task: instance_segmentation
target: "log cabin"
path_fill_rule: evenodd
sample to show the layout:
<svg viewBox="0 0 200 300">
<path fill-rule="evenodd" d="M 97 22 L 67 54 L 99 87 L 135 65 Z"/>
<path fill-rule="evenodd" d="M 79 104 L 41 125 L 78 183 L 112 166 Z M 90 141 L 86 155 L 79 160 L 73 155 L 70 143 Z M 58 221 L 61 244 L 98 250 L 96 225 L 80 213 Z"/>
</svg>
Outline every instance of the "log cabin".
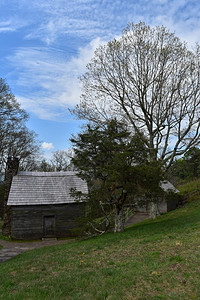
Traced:
<svg viewBox="0 0 200 300">
<path fill-rule="evenodd" d="M 77 219 L 85 215 L 85 206 L 84 202 L 77 202 L 71 195 L 71 188 L 75 188 L 80 191 L 86 194 L 88 190 L 86 182 L 81 179 L 75 172 L 71 171 L 65 172 L 20 172 L 15 176 L 13 177 L 7 205 L 11 207 L 11 238 L 15 240 L 23 240 L 49 238 L 56 238 L 65 237 L 73 235 L 72 230 L 78 226 Z"/>
</svg>

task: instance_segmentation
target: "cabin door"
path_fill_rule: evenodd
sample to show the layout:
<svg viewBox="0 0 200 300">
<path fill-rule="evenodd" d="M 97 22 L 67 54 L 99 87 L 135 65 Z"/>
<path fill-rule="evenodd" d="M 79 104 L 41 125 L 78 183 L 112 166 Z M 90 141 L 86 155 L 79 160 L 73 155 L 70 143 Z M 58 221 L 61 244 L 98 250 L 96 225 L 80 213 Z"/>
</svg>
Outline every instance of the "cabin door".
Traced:
<svg viewBox="0 0 200 300">
<path fill-rule="evenodd" d="M 44 237 L 54 237 L 55 235 L 55 216 L 44 216 L 44 228 L 43 226 L 44 230 Z"/>
</svg>

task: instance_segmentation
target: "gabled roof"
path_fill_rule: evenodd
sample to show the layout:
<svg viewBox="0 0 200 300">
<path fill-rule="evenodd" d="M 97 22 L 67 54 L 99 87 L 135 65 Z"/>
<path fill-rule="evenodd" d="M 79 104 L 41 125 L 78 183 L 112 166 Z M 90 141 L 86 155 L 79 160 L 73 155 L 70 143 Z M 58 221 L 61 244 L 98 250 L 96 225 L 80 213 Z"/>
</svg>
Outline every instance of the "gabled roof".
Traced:
<svg viewBox="0 0 200 300">
<path fill-rule="evenodd" d="M 165 180 L 160 182 L 160 186 L 163 190 L 165 192 L 172 192 L 177 193 L 180 191 L 174 187 L 174 185 L 167 180 Z"/>
<path fill-rule="evenodd" d="M 75 188 L 79 191 L 86 193 L 88 192 L 87 183 L 77 176 L 76 172 L 70 171 L 66 172 L 20 172 L 15 176 L 13 178 L 10 192 L 8 200 L 8 205 L 33 205 L 56 204 L 72 203 L 76 201 L 70 194 L 70 189 Z"/>
</svg>

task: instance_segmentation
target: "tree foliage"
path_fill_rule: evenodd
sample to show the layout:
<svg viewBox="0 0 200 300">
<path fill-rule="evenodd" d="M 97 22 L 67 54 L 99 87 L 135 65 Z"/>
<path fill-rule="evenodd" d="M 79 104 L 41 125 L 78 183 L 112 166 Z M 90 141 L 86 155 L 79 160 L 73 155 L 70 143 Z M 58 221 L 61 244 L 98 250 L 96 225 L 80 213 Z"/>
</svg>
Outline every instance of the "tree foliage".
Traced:
<svg viewBox="0 0 200 300">
<path fill-rule="evenodd" d="M 39 171 L 40 172 L 53 172 L 54 170 L 52 164 L 47 161 L 46 159 L 43 159 L 39 162 L 38 162 L 35 168 L 35 170 Z"/>
<path fill-rule="evenodd" d="M 176 156 L 182 155 L 188 150 L 199 143 L 200 112 L 200 75 L 199 71 L 200 65 L 200 48 L 198 44 L 193 50 L 189 50 L 186 44 L 169 31 L 164 26 L 152 28 L 142 23 L 136 24 L 129 24 L 119 39 L 115 39 L 96 50 L 93 58 L 87 66 L 88 71 L 82 76 L 83 92 L 81 102 L 72 112 L 79 117 L 100 124 L 104 123 L 116 116 L 121 121 L 129 125 L 132 129 L 144 142 L 148 150 L 151 161 L 162 160 L 165 165 L 165 169 L 169 168 Z"/>
<path fill-rule="evenodd" d="M 185 179 L 189 179 L 194 178 L 200 176 L 200 149 L 196 147 L 192 147 L 186 152 L 182 158 L 180 158 L 173 163 L 168 173 L 176 178 Z"/>
<path fill-rule="evenodd" d="M 146 146 L 138 135 L 132 136 L 125 126 L 114 119 L 107 123 L 103 128 L 97 125 L 88 125 L 86 131 L 71 139 L 74 149 L 74 155 L 72 162 L 77 169 L 80 177 L 88 182 L 89 189 L 89 193 L 86 198 L 92 220 L 100 215 L 105 216 L 110 213 L 115 216 L 115 232 L 123 231 L 124 227 L 124 219 L 123 212 L 125 206 L 133 206 L 138 204 L 138 200 L 135 196 L 140 193 L 150 192 L 159 190 L 159 183 L 161 176 L 161 168 L 156 163 L 153 167 L 148 161 Z M 156 177 L 155 170 L 159 173 Z M 108 221 L 108 217 L 106 217 L 105 221 Z M 151 179 L 151 185 L 149 181 Z"/>
</svg>

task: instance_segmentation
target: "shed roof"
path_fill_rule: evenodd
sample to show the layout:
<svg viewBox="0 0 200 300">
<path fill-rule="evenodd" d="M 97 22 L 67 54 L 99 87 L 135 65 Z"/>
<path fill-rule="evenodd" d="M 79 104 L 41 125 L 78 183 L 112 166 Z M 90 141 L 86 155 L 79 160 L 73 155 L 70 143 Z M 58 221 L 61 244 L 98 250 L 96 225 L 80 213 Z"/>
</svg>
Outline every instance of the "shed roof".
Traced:
<svg viewBox="0 0 200 300">
<path fill-rule="evenodd" d="M 66 172 L 20 172 L 15 176 L 13 178 L 9 196 L 8 201 L 8 205 L 33 205 L 56 204 L 72 203 L 76 201 L 70 194 L 70 189 L 74 188 L 86 194 L 88 190 L 87 183 L 77 176 L 77 172 L 69 171 Z"/>
<path fill-rule="evenodd" d="M 179 191 L 179 190 L 175 188 L 173 184 L 167 180 L 162 181 L 160 182 L 160 186 L 163 190 L 165 192 L 171 192 L 178 193 Z"/>
</svg>

